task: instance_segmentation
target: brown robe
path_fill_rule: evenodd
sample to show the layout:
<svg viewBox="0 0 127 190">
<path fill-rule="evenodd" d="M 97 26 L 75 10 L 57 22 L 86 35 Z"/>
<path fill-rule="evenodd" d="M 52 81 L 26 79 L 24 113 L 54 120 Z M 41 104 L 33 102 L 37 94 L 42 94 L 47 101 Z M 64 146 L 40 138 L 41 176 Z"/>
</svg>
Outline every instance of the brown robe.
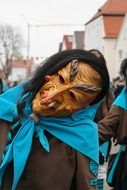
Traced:
<svg viewBox="0 0 127 190">
<path fill-rule="evenodd" d="M 107 115 L 106 115 L 104 119 L 103 119 L 98 123 L 99 125 L 99 138 L 101 143 L 102 143 L 108 140 L 112 137 L 116 138 L 118 144 L 127 144 L 127 111 L 121 108 L 116 106 L 112 106 L 110 110 Z"/>
<path fill-rule="evenodd" d="M 115 138 L 118 144 L 123 145 L 121 144 L 126 144 L 127 146 L 127 111 L 121 108 L 116 106 L 112 106 L 109 112 L 104 119 L 99 122 L 99 134 L 100 142 L 102 143 L 113 137 Z M 127 152 L 127 148 L 121 155 L 120 159 L 117 166 L 116 167 L 116 171 L 114 177 L 114 190 L 126 190 L 127 188 Z"/>
<path fill-rule="evenodd" d="M 34 137 L 33 143 L 29 158 L 26 165 L 25 169 L 22 175 L 16 190 L 96 190 L 96 185 L 91 186 L 90 184 L 90 180 L 96 179 L 97 175 L 96 177 L 90 170 L 90 159 L 86 157 L 79 152 L 70 147 L 48 133 L 46 135 L 48 138 L 50 146 L 50 151 L 49 153 L 44 150 L 40 144 L 40 142 Z M 11 188 L 13 177 L 13 167 L 12 163 L 7 167 L 3 180 L 2 187 L 0 190 L 11 190 Z"/>
</svg>

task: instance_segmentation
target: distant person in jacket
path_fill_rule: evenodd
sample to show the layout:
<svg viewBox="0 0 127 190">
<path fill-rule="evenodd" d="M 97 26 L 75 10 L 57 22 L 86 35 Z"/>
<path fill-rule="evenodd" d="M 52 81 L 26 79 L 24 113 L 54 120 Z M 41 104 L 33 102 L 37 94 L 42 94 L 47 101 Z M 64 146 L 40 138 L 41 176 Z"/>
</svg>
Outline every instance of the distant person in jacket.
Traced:
<svg viewBox="0 0 127 190">
<path fill-rule="evenodd" d="M 121 155 L 125 155 L 121 158 L 123 159 L 124 156 L 124 159 L 121 164 L 119 161 L 117 165 L 119 168 L 119 172 L 117 172 L 117 176 L 115 173 L 111 173 L 113 174 L 110 179 L 110 183 L 112 183 L 111 179 L 115 179 L 114 178 L 115 175 L 116 178 L 114 186 L 114 190 L 126 190 L 127 188 L 127 156 L 126 158 L 127 152 L 127 58 L 123 60 L 121 64 L 120 71 L 121 76 L 124 78 L 126 84 L 119 96 L 116 99 L 111 107 L 111 108 L 105 117 L 105 118 L 100 121 L 99 122 L 99 136 L 100 142 L 101 144 L 107 141 L 112 138 L 112 137 L 116 139 L 117 144 L 122 145 L 122 147 L 125 146 L 124 150 L 123 150 Z M 114 171 L 116 170 L 111 170 Z"/>
<path fill-rule="evenodd" d="M 98 174 L 98 190 L 102 190 L 105 189 L 104 186 L 104 184 L 106 176 L 106 164 L 105 164 L 107 161 L 110 153 L 111 145 L 111 140 L 110 140 L 108 141 L 107 141 L 101 145 L 99 151 L 100 149 L 99 154 L 99 165 L 100 163 Z M 97 110 L 94 120 L 97 123 L 105 117 L 105 116 L 108 112 L 112 104 L 115 99 L 114 100 L 114 95 L 112 86 L 110 85 L 109 91 L 108 92 L 106 96 L 102 102 L 101 103 Z"/>
</svg>

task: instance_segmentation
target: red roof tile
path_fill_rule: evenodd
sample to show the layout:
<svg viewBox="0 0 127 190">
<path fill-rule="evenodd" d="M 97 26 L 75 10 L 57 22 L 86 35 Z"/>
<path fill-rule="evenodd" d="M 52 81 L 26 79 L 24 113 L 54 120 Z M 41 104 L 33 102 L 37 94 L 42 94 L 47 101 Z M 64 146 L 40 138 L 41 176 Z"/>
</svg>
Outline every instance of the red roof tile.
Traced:
<svg viewBox="0 0 127 190">
<path fill-rule="evenodd" d="M 104 16 L 103 19 L 104 27 L 105 31 L 105 35 L 104 37 L 116 38 L 118 35 L 122 24 L 124 19 L 124 17 L 120 16 L 122 17 L 118 16 Z"/>
<path fill-rule="evenodd" d="M 9 62 L 8 67 L 19 68 L 31 68 L 33 63 L 32 60 L 13 60 Z"/>
<path fill-rule="evenodd" d="M 120 14 L 124 16 L 125 13 L 127 13 L 127 0 L 107 0 L 105 4 L 101 7 L 99 8 L 97 13 L 92 17 L 93 18 L 89 20 L 86 24 L 90 22 L 98 17 L 102 15 L 109 14 L 109 15 L 111 14 L 116 15 L 120 15 Z"/>
</svg>

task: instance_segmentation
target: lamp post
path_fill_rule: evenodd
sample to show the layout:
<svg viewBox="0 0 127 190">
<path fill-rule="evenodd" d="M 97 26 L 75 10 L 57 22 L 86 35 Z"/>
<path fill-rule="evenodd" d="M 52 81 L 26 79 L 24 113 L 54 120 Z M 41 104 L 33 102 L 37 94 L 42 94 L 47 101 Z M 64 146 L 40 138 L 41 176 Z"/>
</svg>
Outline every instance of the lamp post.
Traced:
<svg viewBox="0 0 127 190">
<path fill-rule="evenodd" d="M 65 27 L 80 26 L 84 26 L 84 24 L 71 24 L 73 23 L 69 24 L 59 24 L 61 23 L 53 24 L 55 23 L 51 24 L 30 24 L 24 15 L 21 15 L 27 26 L 27 57 L 29 60 L 30 56 L 30 52 L 31 38 L 31 27 L 37 27 L 35 28 L 44 27 Z"/>
<path fill-rule="evenodd" d="M 27 56 L 29 60 L 30 54 L 30 42 L 31 38 L 30 40 L 31 36 L 30 38 L 31 32 L 31 28 L 34 27 L 38 28 L 41 27 L 68 27 L 77 26 L 81 26 L 81 24 L 59 24 L 61 23 L 55 24 L 38 24 L 32 25 L 28 23 L 27 24 L 27 30 L 28 28 L 27 35 Z M 83 23 L 82 26 L 84 26 Z"/>
</svg>

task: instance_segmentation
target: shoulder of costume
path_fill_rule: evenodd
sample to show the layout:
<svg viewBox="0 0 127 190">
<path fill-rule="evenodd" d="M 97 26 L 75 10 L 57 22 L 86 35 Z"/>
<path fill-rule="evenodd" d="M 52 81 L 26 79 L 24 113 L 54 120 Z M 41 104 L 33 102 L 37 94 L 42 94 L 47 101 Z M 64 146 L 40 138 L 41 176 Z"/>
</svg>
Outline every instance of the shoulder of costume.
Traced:
<svg viewBox="0 0 127 190">
<path fill-rule="evenodd" d="M 23 87 L 26 82 L 27 81 L 25 81 L 21 83 L 15 87 L 12 88 L 7 91 L 1 95 L 0 96 L 0 100 L 1 98 L 4 99 L 9 100 L 14 103 L 16 103 L 19 97 L 22 93 L 23 91 Z"/>
<path fill-rule="evenodd" d="M 124 87 L 122 91 L 116 99 L 113 104 L 115 106 L 117 106 L 123 109 L 127 110 L 127 86 L 125 87 Z"/>
<path fill-rule="evenodd" d="M 10 89 L 6 92 L 1 95 L 0 96 L 0 119 L 6 120 L 7 121 L 12 122 L 15 117 L 16 117 L 17 113 L 17 104 L 18 100 L 21 95 L 23 91 L 23 87 L 25 83 L 26 82 L 23 82 L 21 83 L 15 87 L 11 89 Z"/>
</svg>

